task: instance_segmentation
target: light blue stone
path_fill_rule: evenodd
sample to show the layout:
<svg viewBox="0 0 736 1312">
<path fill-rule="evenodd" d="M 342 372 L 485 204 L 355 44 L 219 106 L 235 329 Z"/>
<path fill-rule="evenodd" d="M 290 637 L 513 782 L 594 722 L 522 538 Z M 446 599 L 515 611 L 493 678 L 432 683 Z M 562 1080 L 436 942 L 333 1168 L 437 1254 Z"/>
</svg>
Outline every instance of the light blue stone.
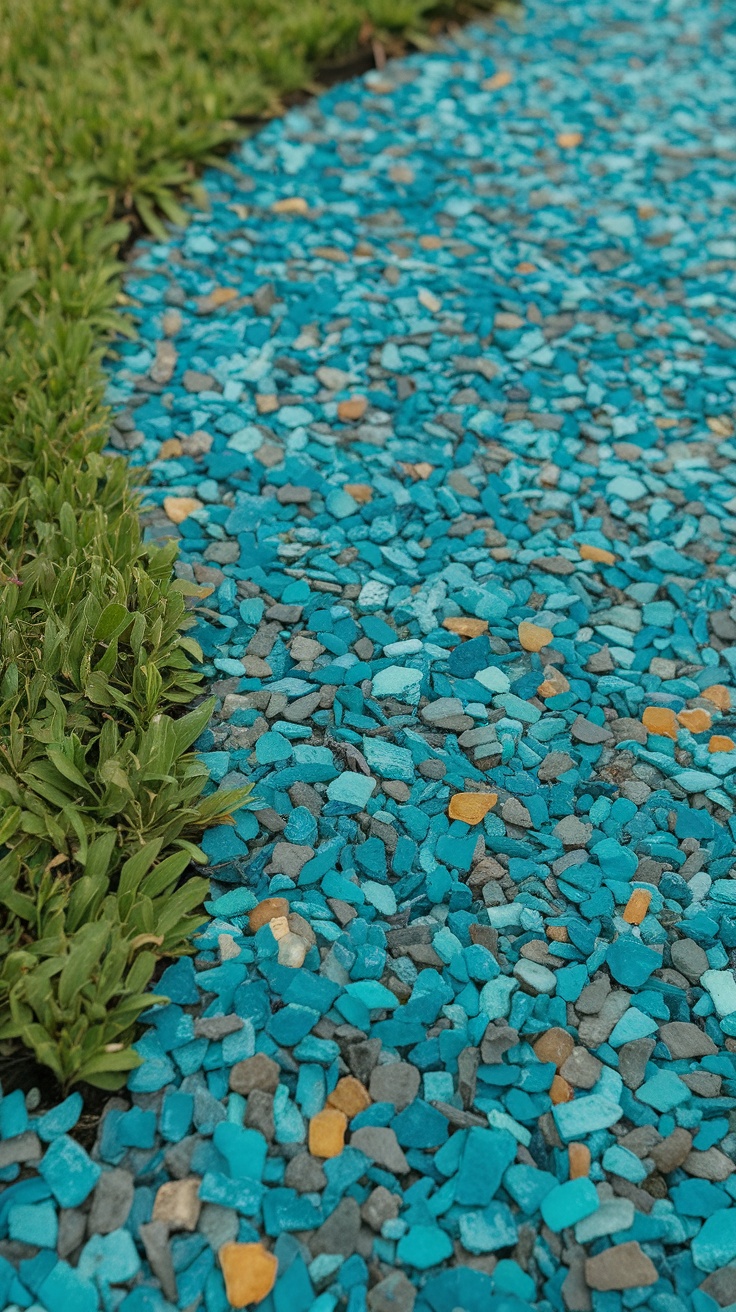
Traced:
<svg viewBox="0 0 736 1312">
<path fill-rule="evenodd" d="M 377 673 L 372 680 L 372 688 L 373 696 L 380 699 L 391 698 L 413 705 L 418 705 L 420 699 L 422 676 L 421 671 L 399 666 L 388 666 Z"/>
<path fill-rule="evenodd" d="M 544 1221 L 552 1231 L 558 1233 L 589 1216 L 599 1208 L 598 1194 L 592 1181 L 585 1176 L 559 1185 L 546 1194 L 541 1204 L 541 1213 Z"/>
<path fill-rule="evenodd" d="M 565 1142 L 577 1141 L 596 1131 L 606 1129 L 619 1121 L 623 1115 L 623 1109 L 610 1099 L 598 1094 L 591 1094 L 553 1107 L 553 1115 L 558 1132 Z"/>
</svg>

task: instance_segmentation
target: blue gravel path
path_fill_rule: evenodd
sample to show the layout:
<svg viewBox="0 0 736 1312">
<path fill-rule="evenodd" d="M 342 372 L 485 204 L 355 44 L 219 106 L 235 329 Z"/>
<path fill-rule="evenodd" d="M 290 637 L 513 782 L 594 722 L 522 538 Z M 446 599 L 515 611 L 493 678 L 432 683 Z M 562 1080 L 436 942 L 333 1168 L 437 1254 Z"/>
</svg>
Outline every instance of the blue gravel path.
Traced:
<svg viewBox="0 0 736 1312">
<path fill-rule="evenodd" d="M 198 744 L 216 786 L 253 782 L 258 802 L 206 836 L 213 888 L 196 956 L 167 968 L 159 987 L 171 1003 L 150 1012 L 126 1098 L 110 1103 L 90 1158 L 76 1142 L 77 1096 L 39 1121 L 15 1094 L 0 1102 L 0 1303 L 57 1312 L 221 1311 L 255 1303 L 266 1312 L 554 1312 L 713 1312 L 736 1305 L 736 747 L 736 552 L 736 236 L 736 43 L 719 3 L 535 3 L 520 28 L 469 29 L 439 53 L 400 61 L 286 115 L 205 179 L 212 209 L 165 243 L 140 246 L 126 288 L 140 310 L 142 336 L 110 365 L 115 447 L 150 472 L 148 535 L 180 537 L 179 575 L 202 587 L 196 631 L 218 710 Z"/>
</svg>

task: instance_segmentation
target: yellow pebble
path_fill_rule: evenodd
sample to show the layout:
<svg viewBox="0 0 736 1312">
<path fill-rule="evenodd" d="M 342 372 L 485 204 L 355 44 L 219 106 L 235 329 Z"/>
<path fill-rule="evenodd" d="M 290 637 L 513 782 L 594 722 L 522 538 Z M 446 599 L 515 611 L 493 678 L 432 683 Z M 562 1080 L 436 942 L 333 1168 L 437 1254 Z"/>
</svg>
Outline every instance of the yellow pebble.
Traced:
<svg viewBox="0 0 736 1312">
<path fill-rule="evenodd" d="M 349 494 L 359 504 L 368 504 L 372 499 L 373 491 L 370 485 L 358 483 L 354 484 L 347 483 L 343 485 L 343 490 Z"/>
<path fill-rule="evenodd" d="M 722 685 L 717 684 L 709 687 L 702 691 L 701 696 L 712 703 L 719 709 L 724 712 L 730 709 L 731 701 L 729 689 Z"/>
<path fill-rule="evenodd" d="M 550 1099 L 553 1105 L 557 1105 L 567 1102 L 572 1101 L 574 1097 L 574 1089 L 559 1073 L 554 1076 L 550 1089 Z"/>
<path fill-rule="evenodd" d="M 569 1171 L 569 1176 L 570 1180 L 588 1176 L 591 1162 L 591 1156 L 589 1148 L 584 1143 L 578 1142 L 574 1142 L 569 1145 L 568 1149 Z"/>
<path fill-rule="evenodd" d="M 712 720 L 711 713 L 703 708 L 694 708 L 692 709 L 685 709 L 677 713 L 677 720 L 682 726 L 694 734 L 706 731 L 711 728 Z"/>
<path fill-rule="evenodd" d="M 572 149 L 580 145 L 583 139 L 581 132 L 572 131 L 568 132 L 562 132 L 557 134 L 557 143 L 561 148 Z"/>
<path fill-rule="evenodd" d="M 553 635 L 549 628 L 526 621 L 522 621 L 518 626 L 518 634 L 521 645 L 524 650 L 532 652 L 538 652 L 552 641 Z"/>
<path fill-rule="evenodd" d="M 712 735 L 709 741 L 708 749 L 710 753 L 732 752 L 735 745 L 733 739 L 725 735 Z"/>
<path fill-rule="evenodd" d="M 623 914 L 623 920 L 630 924 L 639 925 L 643 921 L 648 911 L 652 896 L 651 892 L 645 889 L 635 889 L 630 896 Z"/>
<path fill-rule="evenodd" d="M 678 728 L 677 720 L 673 711 L 669 708 L 649 706 L 645 710 L 641 719 L 649 734 L 668 737 L 676 741 Z"/>
<path fill-rule="evenodd" d="M 224 1278 L 227 1301 L 232 1308 L 241 1309 L 260 1302 L 268 1296 L 274 1286 L 278 1268 L 278 1259 L 259 1243 L 246 1243 L 228 1242 L 221 1247 L 218 1255 Z"/>
<path fill-rule="evenodd" d="M 352 421 L 359 420 L 363 415 L 367 408 L 367 399 L 363 396 L 353 396 L 355 397 L 338 402 L 337 411 L 338 418 L 342 421 Z"/>
<path fill-rule="evenodd" d="M 183 522 L 194 512 L 202 508 L 203 503 L 196 498 L 167 496 L 163 502 L 164 510 L 169 520 L 176 524 Z"/>
<path fill-rule="evenodd" d="M 347 1127 L 348 1119 L 344 1112 L 334 1107 L 326 1107 L 312 1118 L 309 1124 L 309 1133 L 308 1138 L 309 1150 L 313 1156 L 325 1159 L 336 1157 L 343 1151 L 345 1134 Z"/>
<path fill-rule="evenodd" d="M 482 89 L 488 91 L 499 90 L 509 85 L 513 79 L 513 75 L 510 69 L 502 69 L 483 81 L 482 85 Z"/>
<path fill-rule="evenodd" d="M 485 817 L 489 810 L 495 806 L 498 799 L 497 793 L 479 793 L 457 793 L 450 800 L 448 811 L 448 817 L 452 820 L 460 820 L 472 825 L 480 823 Z"/>
<path fill-rule="evenodd" d="M 328 1105 L 337 1109 L 346 1115 L 349 1120 L 372 1104 L 370 1095 L 362 1083 L 355 1076 L 349 1075 L 341 1078 L 328 1098 Z"/>
<path fill-rule="evenodd" d="M 581 559 L 603 564 L 613 565 L 616 560 L 616 556 L 608 550 L 587 544 L 582 544 L 579 549 Z"/>
<path fill-rule="evenodd" d="M 442 622 L 444 628 L 465 638 L 480 636 L 488 631 L 488 622 L 484 620 L 462 616 L 446 617 Z"/>
<path fill-rule="evenodd" d="M 273 203 L 271 207 L 272 211 L 276 213 L 283 213 L 304 214 L 308 213 L 309 207 L 308 203 L 304 198 L 293 196 L 295 197 L 287 197 Z"/>
</svg>

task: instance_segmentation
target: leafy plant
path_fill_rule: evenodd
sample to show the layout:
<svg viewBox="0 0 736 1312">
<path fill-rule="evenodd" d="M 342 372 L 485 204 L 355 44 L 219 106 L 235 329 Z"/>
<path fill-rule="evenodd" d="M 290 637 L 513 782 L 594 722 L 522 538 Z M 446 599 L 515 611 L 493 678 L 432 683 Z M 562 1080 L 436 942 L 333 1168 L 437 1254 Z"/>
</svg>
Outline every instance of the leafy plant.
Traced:
<svg viewBox="0 0 736 1312">
<path fill-rule="evenodd" d="M 65 1087 L 79 1080 L 114 1089 L 138 1060 L 131 1046 L 138 1017 L 157 998 L 147 991 L 159 958 L 190 951 L 206 881 L 186 875 L 190 862 L 205 862 L 198 842 L 206 825 L 226 822 L 249 793 L 215 794 L 191 749 L 212 711 L 207 701 L 182 714 L 198 697 L 200 651 L 187 632 L 199 590 L 173 577 L 175 546 L 143 543 L 133 474 L 123 460 L 104 455 L 109 425 L 104 400 L 104 342 L 136 328 L 123 312 L 120 247 L 138 228 L 161 235 L 167 222 L 184 223 L 183 199 L 197 195 L 197 169 L 245 131 L 246 123 L 278 113 L 282 97 L 311 86 L 321 67 L 372 51 L 377 41 L 391 52 L 405 36 L 424 44 L 429 26 L 466 13 L 465 0 L 214 0 L 204 6 L 191 0 L 0 0 L 0 1044 L 24 1043 Z"/>
</svg>

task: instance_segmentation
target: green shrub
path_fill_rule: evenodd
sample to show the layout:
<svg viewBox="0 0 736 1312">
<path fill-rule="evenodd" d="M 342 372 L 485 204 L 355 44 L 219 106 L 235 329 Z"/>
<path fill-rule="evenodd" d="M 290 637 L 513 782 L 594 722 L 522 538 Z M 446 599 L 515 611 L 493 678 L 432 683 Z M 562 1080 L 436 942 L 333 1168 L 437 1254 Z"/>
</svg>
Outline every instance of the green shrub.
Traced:
<svg viewBox="0 0 736 1312">
<path fill-rule="evenodd" d="M 122 313 L 120 246 L 138 225 L 161 234 L 164 220 L 185 221 L 180 198 L 197 194 L 196 169 L 246 130 L 246 122 L 279 112 L 281 97 L 310 88 L 324 65 L 408 37 L 422 43 L 428 22 L 464 12 L 462 0 L 116 0 L 0 0 L 0 801 L 0 1045 L 24 1043 L 65 1087 L 79 1080 L 114 1089 L 138 1061 L 131 1047 L 137 1018 L 155 998 L 147 990 L 159 958 L 189 951 L 207 881 L 185 875 L 190 862 L 205 863 L 198 842 L 202 831 L 248 801 L 248 792 L 203 795 L 207 774 L 190 749 L 212 712 L 209 701 L 182 715 L 198 696 L 197 645 L 186 634 L 198 590 L 171 577 L 176 547 L 143 544 L 133 475 L 123 460 L 103 455 L 108 427 L 102 366 L 105 339 L 135 327 Z"/>
</svg>

